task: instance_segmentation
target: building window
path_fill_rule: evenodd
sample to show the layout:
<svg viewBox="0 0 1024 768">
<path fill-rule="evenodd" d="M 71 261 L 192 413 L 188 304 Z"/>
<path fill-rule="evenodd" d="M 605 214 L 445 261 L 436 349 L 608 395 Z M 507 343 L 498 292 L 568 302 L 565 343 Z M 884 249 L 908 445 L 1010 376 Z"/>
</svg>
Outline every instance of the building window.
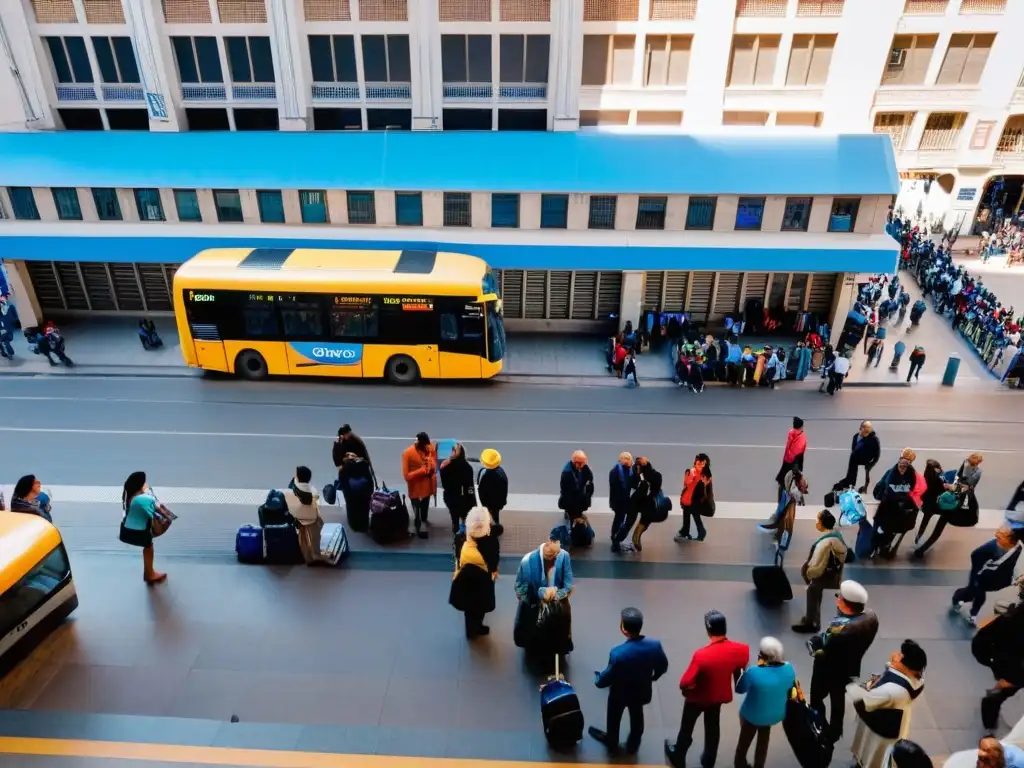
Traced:
<svg viewBox="0 0 1024 768">
<path fill-rule="evenodd" d="M 779 127 L 797 127 L 820 128 L 823 120 L 823 113 L 819 112 L 783 112 L 781 111 L 776 113 L 776 119 L 775 124 Z"/>
<path fill-rule="evenodd" d="M 195 190 L 181 189 L 175 189 L 173 193 L 176 208 L 179 221 L 184 222 L 202 222 L 202 217 L 197 194 Z"/>
<path fill-rule="evenodd" d="M 469 193 L 445 192 L 443 200 L 443 225 L 449 227 L 471 227 L 471 197 Z"/>
<path fill-rule="evenodd" d="M 855 227 L 856 220 L 860 202 L 860 198 L 835 198 L 833 201 L 828 229 L 829 232 L 853 232 Z"/>
<path fill-rule="evenodd" d="M 786 86 L 822 86 L 826 83 L 837 36 L 833 34 L 810 35 L 806 34 L 795 34 L 793 40 L 793 44 L 786 77 Z"/>
<path fill-rule="evenodd" d="M 953 34 L 936 81 L 938 85 L 950 84 L 977 85 L 980 81 L 996 36 L 995 34 Z"/>
<path fill-rule="evenodd" d="M 666 217 L 667 197 L 663 196 L 641 196 L 639 199 L 636 226 L 636 230 L 664 230 Z"/>
<path fill-rule="evenodd" d="M 441 35 L 442 81 L 448 83 L 472 83 L 491 84 L 491 35 Z"/>
<path fill-rule="evenodd" d="M 217 38 L 207 36 L 198 36 L 196 37 L 172 37 L 171 41 L 177 64 L 181 84 L 224 83 Z"/>
<path fill-rule="evenodd" d="M 516 83 L 547 84 L 549 75 L 550 35 L 500 35 L 500 50 L 499 79 L 501 83 Z"/>
<path fill-rule="evenodd" d="M 693 196 L 689 198 L 686 223 L 686 230 L 709 230 L 713 229 L 717 201 L 717 197 L 703 196 Z"/>
<path fill-rule="evenodd" d="M 240 223 L 244 221 L 241 203 L 240 195 L 238 190 L 213 190 L 213 195 L 218 221 L 222 223 Z"/>
<path fill-rule="evenodd" d="M 302 223 L 311 224 L 324 224 L 329 222 L 329 214 L 326 201 L 326 192 L 319 190 L 303 190 L 298 192 L 300 207 L 300 215 Z"/>
<path fill-rule="evenodd" d="M 687 83 L 691 52 L 692 37 L 687 35 L 648 35 L 646 39 L 644 85 L 648 87 L 653 86 L 681 86 Z"/>
<path fill-rule="evenodd" d="M 567 229 L 568 195 L 562 194 L 541 194 L 541 213 L 540 228 L 548 228 Z"/>
<path fill-rule="evenodd" d="M 136 189 L 134 193 L 135 195 L 139 218 L 143 221 L 164 221 L 165 219 L 158 189 Z"/>
<path fill-rule="evenodd" d="M 39 220 L 40 216 L 34 198 L 34 194 L 32 189 L 28 187 L 12 187 L 8 189 L 12 211 L 14 218 L 18 220 Z"/>
<path fill-rule="evenodd" d="M 890 135 L 895 150 L 903 149 L 915 112 L 896 112 L 890 113 L 880 112 L 875 115 L 873 127 L 873 133 L 886 133 Z"/>
<path fill-rule="evenodd" d="M 91 66 L 83 37 L 45 37 L 57 82 L 63 84 L 90 84 L 94 82 Z"/>
<path fill-rule="evenodd" d="M 56 208 L 59 220 L 83 220 L 77 189 L 73 188 L 53 188 L 52 193 Z"/>
<path fill-rule="evenodd" d="M 734 35 L 727 86 L 772 85 L 781 35 Z"/>
<path fill-rule="evenodd" d="M 967 117 L 967 113 L 934 112 L 928 115 L 918 147 L 919 150 L 954 150 L 958 147 L 961 133 Z"/>
<path fill-rule="evenodd" d="M 634 35 L 584 35 L 582 82 L 582 86 L 627 85 L 632 83 L 635 40 Z"/>
<path fill-rule="evenodd" d="M 224 37 L 232 83 L 275 83 L 273 61 L 269 37 Z"/>
<path fill-rule="evenodd" d="M 261 190 L 256 192 L 258 208 L 261 222 L 266 223 L 285 223 L 286 220 L 284 211 L 283 198 L 281 191 L 275 190 Z"/>
<path fill-rule="evenodd" d="M 409 47 L 409 39 L 407 35 L 361 35 L 364 71 L 364 80 L 369 83 L 411 83 L 411 69 Z"/>
<path fill-rule="evenodd" d="M 801 231 L 806 232 L 808 228 L 813 199 L 809 197 L 789 197 L 786 201 L 781 229 L 783 231 Z"/>
<path fill-rule="evenodd" d="M 122 220 L 122 215 L 116 190 L 112 188 L 93 188 L 92 193 L 98 217 L 102 221 L 113 221 Z"/>
<path fill-rule="evenodd" d="M 898 35 L 894 37 L 882 78 L 881 85 L 918 85 L 923 84 L 934 49 L 938 39 L 938 35 Z"/>
<path fill-rule="evenodd" d="M 588 229 L 611 230 L 615 228 L 615 221 L 617 206 L 617 197 L 612 195 L 591 195 L 590 200 Z"/>
<path fill-rule="evenodd" d="M 396 222 L 398 226 L 423 226 L 422 192 L 396 192 L 395 196 L 396 202 Z"/>
<path fill-rule="evenodd" d="M 92 41 L 97 62 L 103 83 L 140 83 L 140 76 L 132 43 L 131 37 L 93 37 Z"/>
<path fill-rule="evenodd" d="M 738 202 L 735 224 L 735 230 L 760 230 L 762 226 L 765 198 L 759 197 L 739 197 Z"/>
<path fill-rule="evenodd" d="M 770 115 L 768 112 L 754 111 L 724 111 L 722 121 L 723 126 L 766 126 Z"/>
<path fill-rule="evenodd" d="M 313 80 L 319 82 L 330 82 L 353 83 L 358 82 L 354 44 L 354 37 L 350 35 L 309 35 L 308 40 Z"/>
<path fill-rule="evenodd" d="M 519 194 L 492 194 L 491 199 L 492 206 L 491 219 L 491 226 L 495 228 L 519 228 L 519 206 L 520 198 Z"/>
<path fill-rule="evenodd" d="M 376 223 L 375 210 L 375 193 L 371 191 L 347 191 L 347 200 L 348 220 L 349 224 L 367 224 L 371 225 Z"/>
</svg>

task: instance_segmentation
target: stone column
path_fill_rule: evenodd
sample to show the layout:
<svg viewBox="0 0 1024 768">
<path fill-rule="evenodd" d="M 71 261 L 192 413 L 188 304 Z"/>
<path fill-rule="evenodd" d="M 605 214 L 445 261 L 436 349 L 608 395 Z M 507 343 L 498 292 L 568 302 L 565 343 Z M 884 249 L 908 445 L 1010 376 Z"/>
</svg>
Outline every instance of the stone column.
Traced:
<svg viewBox="0 0 1024 768">
<path fill-rule="evenodd" d="M 20 2 L 0 2 L 0 94 L 4 94 L 0 102 L 0 113 L 5 124 L 4 130 L 14 131 L 25 130 L 54 130 L 55 126 L 46 84 L 51 81 L 49 73 L 43 74 L 37 50 L 42 51 L 42 42 L 31 31 L 28 15 L 29 4 Z"/>
<path fill-rule="evenodd" d="M 550 109 L 551 131 L 574 131 L 579 129 L 579 93 L 582 75 L 583 55 L 583 0 L 555 0 L 551 5 L 552 27 L 549 68 Z"/>
<path fill-rule="evenodd" d="M 10 291 L 22 328 L 38 326 L 42 314 L 25 261 L 19 260 L 17 261 L 5 261 L 4 265 Z"/>
<path fill-rule="evenodd" d="M 856 291 L 856 273 L 838 273 L 836 279 L 831 309 L 829 314 L 830 332 L 829 342 L 836 348 L 841 338 L 847 315 L 853 305 Z"/>
<path fill-rule="evenodd" d="M 299 26 L 302 22 L 298 17 L 301 5 L 293 0 L 275 0 L 268 5 L 271 38 L 274 54 L 274 64 L 276 73 L 280 131 L 305 131 L 310 129 L 311 107 L 311 96 L 309 85 L 305 80 L 305 72 L 299 63 L 304 55 Z"/>
<path fill-rule="evenodd" d="M 442 126 L 442 96 L 439 12 L 437 0 L 415 0 L 408 4 L 409 19 L 414 30 L 410 37 L 410 56 L 412 64 L 412 130 L 439 130 Z"/>
<path fill-rule="evenodd" d="M 623 271 L 622 276 L 618 325 L 620 331 L 624 329 L 627 321 L 631 321 L 634 328 L 639 328 L 642 311 L 644 287 L 644 271 Z"/>
<path fill-rule="evenodd" d="M 130 29 L 149 115 L 149 126 L 151 131 L 181 131 L 184 126 L 184 114 L 176 94 L 176 77 L 168 63 L 172 58 L 169 39 L 164 28 L 161 0 L 122 0 L 125 19 Z"/>
</svg>

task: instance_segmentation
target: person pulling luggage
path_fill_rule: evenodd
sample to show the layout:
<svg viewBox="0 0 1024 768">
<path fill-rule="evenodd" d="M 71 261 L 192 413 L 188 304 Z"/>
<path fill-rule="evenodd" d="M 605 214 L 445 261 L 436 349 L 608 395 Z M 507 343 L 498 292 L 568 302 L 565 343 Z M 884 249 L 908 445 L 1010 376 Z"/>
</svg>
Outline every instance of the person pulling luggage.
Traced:
<svg viewBox="0 0 1024 768">
<path fill-rule="evenodd" d="M 840 530 L 836 529 L 836 517 L 828 510 L 823 510 L 817 515 L 816 528 L 820 535 L 812 546 L 807 560 L 801 568 L 801 574 L 807 586 L 805 614 L 798 623 L 792 626 L 793 631 L 799 633 L 815 633 L 820 631 L 821 600 L 825 589 L 835 590 L 840 587 L 848 552 L 848 548 Z"/>
<path fill-rule="evenodd" d="M 519 602 L 514 627 L 514 641 L 516 646 L 525 649 L 528 656 L 536 658 L 568 655 L 573 650 L 570 597 L 575 589 L 570 554 L 563 549 L 556 532 L 552 531 L 547 540 L 535 550 L 522 557 L 517 573 L 514 588 Z"/>
<path fill-rule="evenodd" d="M 493 521 L 492 529 L 492 535 L 499 537 L 503 534 L 503 527 L 500 521 L 500 513 L 508 503 L 508 478 L 501 465 L 501 455 L 497 450 L 489 448 L 481 452 L 480 457 L 481 468 L 478 472 L 476 480 L 480 504 L 488 510 Z"/>
<path fill-rule="evenodd" d="M 431 498 L 437 491 L 437 463 L 436 451 L 427 433 L 421 432 L 416 435 L 416 441 L 402 453 L 402 474 L 407 483 L 408 498 L 413 508 L 414 517 L 413 522 L 417 537 L 424 539 L 428 538 L 428 516 Z"/>
</svg>

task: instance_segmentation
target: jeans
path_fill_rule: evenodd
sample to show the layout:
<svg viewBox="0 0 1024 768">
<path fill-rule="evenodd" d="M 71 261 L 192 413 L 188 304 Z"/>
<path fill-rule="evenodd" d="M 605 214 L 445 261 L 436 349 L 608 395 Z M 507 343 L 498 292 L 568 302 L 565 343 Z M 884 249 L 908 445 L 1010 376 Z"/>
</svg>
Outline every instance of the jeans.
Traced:
<svg viewBox="0 0 1024 768">
<path fill-rule="evenodd" d="M 703 539 L 706 535 L 706 530 L 700 515 L 691 504 L 683 507 L 683 523 L 680 532 L 683 536 L 688 536 L 690 531 L 690 522 L 692 518 L 696 527 L 698 538 Z"/>
<path fill-rule="evenodd" d="M 741 715 L 740 720 L 740 733 L 738 739 L 734 765 L 738 768 L 745 768 L 748 764 L 746 759 L 750 746 L 756 735 L 756 742 L 754 762 L 754 768 L 765 768 L 771 730 L 771 726 L 756 726 L 748 722 Z"/>
<path fill-rule="evenodd" d="M 1021 689 L 1018 687 L 1012 687 L 1008 688 L 994 688 L 987 691 L 981 701 L 981 715 L 983 726 L 986 730 L 995 730 L 998 726 L 1000 710 L 1003 703 L 1017 693 Z"/>
<path fill-rule="evenodd" d="M 607 744 L 611 747 L 618 746 L 621 721 L 624 711 L 628 709 L 630 720 L 630 730 L 625 745 L 628 752 L 638 752 L 644 731 L 644 718 L 643 705 L 638 703 L 628 703 L 610 694 L 607 704 L 606 726 Z"/>
<path fill-rule="evenodd" d="M 631 506 L 630 510 L 625 514 L 624 518 L 621 522 L 619 527 L 613 537 L 614 543 L 621 543 L 627 538 L 637 519 L 638 515 L 638 511 Z"/>
<path fill-rule="evenodd" d="M 427 520 L 430 504 L 430 497 L 419 499 L 409 499 L 413 509 L 414 517 L 414 526 L 417 531 L 427 524 Z"/>
<path fill-rule="evenodd" d="M 705 705 L 699 705 L 684 701 L 681 723 L 676 742 L 677 758 L 679 765 L 685 765 L 685 755 L 692 743 L 692 736 L 697 721 L 703 714 L 704 720 L 704 747 L 700 761 L 703 768 L 711 768 L 715 765 L 720 738 L 720 722 L 721 704 Z"/>
<path fill-rule="evenodd" d="M 987 592 L 978 586 L 972 583 L 955 591 L 952 597 L 952 603 L 971 602 L 970 616 L 974 617 L 978 616 L 987 598 Z"/>
<path fill-rule="evenodd" d="M 920 362 L 911 362 L 909 369 L 907 378 L 907 382 L 911 382 L 911 378 L 918 379 L 920 371 L 924 364 Z"/>
</svg>

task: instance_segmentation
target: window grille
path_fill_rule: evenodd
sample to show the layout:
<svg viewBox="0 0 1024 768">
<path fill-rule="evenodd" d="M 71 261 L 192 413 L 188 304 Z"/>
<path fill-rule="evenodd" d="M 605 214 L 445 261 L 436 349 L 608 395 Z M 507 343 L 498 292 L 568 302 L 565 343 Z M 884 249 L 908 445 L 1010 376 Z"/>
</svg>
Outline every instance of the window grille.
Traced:
<svg viewBox="0 0 1024 768">
<path fill-rule="evenodd" d="M 876 113 L 873 128 L 874 133 L 886 133 L 890 135 L 894 148 L 898 150 L 903 149 L 910 126 L 912 122 L 914 113 Z"/>
<path fill-rule="evenodd" d="M 471 206 L 470 193 L 445 192 L 443 202 L 443 226 L 462 227 L 471 227 Z"/>
<path fill-rule="evenodd" d="M 439 0 L 439 20 L 443 22 L 465 22 L 472 21 L 489 22 L 491 18 L 491 0 Z"/>
<path fill-rule="evenodd" d="M 247 24 L 260 23 L 267 23 L 267 12 L 265 0 L 217 0 L 218 14 L 221 23 L 243 23 Z"/>
<path fill-rule="evenodd" d="M 351 21 L 351 13 L 349 0 L 304 0 L 305 20 L 310 22 L 321 21 Z"/>
<path fill-rule="evenodd" d="M 598 272 L 594 271 L 576 271 L 572 289 L 572 320 L 593 320 L 596 312 Z"/>
<path fill-rule="evenodd" d="M 781 228 L 782 231 L 807 231 L 813 202 L 813 198 L 807 197 L 791 197 L 786 200 L 783 220 Z"/>
<path fill-rule="evenodd" d="M 408 0 L 359 0 L 359 16 L 361 21 L 408 21 Z"/>
<path fill-rule="evenodd" d="M 584 0 L 584 21 L 637 21 L 639 16 L 639 0 Z"/>
<path fill-rule="evenodd" d="M 738 0 L 736 11 L 737 17 L 785 17 L 787 9 L 788 0 Z"/>
<path fill-rule="evenodd" d="M 636 222 L 636 230 L 664 230 L 667 204 L 667 196 L 640 196 L 638 204 L 638 210 Z"/>
<path fill-rule="evenodd" d="M 94 24 L 125 24 L 125 19 L 121 0 L 82 0 L 87 23 Z"/>
<path fill-rule="evenodd" d="M 172 24 L 212 23 L 212 19 L 209 0 L 162 0 L 165 22 Z"/>
<path fill-rule="evenodd" d="M 541 219 L 540 224 L 541 228 L 550 228 L 567 229 L 568 195 L 562 194 L 542 194 L 541 201 Z"/>
<path fill-rule="evenodd" d="M 698 0 L 651 0 L 650 7 L 650 20 L 691 20 L 695 19 Z"/>
<path fill-rule="evenodd" d="M 375 224 L 375 194 L 371 191 L 348 191 L 347 198 L 348 220 L 350 224 Z"/>
<path fill-rule="evenodd" d="M 734 272 L 718 272 L 717 283 L 715 290 L 715 298 L 711 315 L 715 319 L 723 318 L 736 312 L 741 309 L 739 297 L 740 292 L 741 274 Z"/>
<path fill-rule="evenodd" d="M 78 23 L 74 0 L 32 0 L 32 6 L 37 24 L 55 23 Z"/>
<path fill-rule="evenodd" d="M 609 195 L 591 195 L 590 201 L 588 229 L 614 229 L 617 205 L 617 197 Z"/>
<path fill-rule="evenodd" d="M 398 226 L 423 226 L 422 200 L 422 193 L 418 192 L 396 192 L 396 222 Z"/>
<path fill-rule="evenodd" d="M 711 230 L 713 226 L 717 201 L 716 197 L 693 196 L 689 198 L 686 225 L 687 230 Z"/>
<path fill-rule="evenodd" d="M 546 22 L 551 20 L 551 0 L 500 0 L 499 9 L 499 20 L 505 22 Z"/>
<path fill-rule="evenodd" d="M 950 150 L 955 149 L 966 118 L 966 113 L 949 113 L 935 112 L 928 116 L 919 146 L 920 150 Z"/>
<path fill-rule="evenodd" d="M 327 223 L 329 219 L 329 213 L 327 205 L 325 191 L 319 190 L 308 190 L 299 192 L 300 211 L 302 223 L 317 224 Z"/>
<path fill-rule="evenodd" d="M 798 0 L 797 16 L 802 17 L 810 16 L 823 17 L 838 17 L 843 15 L 844 7 L 844 0 Z"/>
<path fill-rule="evenodd" d="M 1006 12 L 1007 0 L 963 0 L 960 9 L 960 14 L 998 14 Z"/>
<path fill-rule="evenodd" d="M 597 306 L 597 320 L 607 320 L 616 316 L 620 312 L 622 271 L 600 271 L 598 275 Z"/>
<path fill-rule="evenodd" d="M 945 14 L 949 0 L 906 0 L 904 11 L 904 15 L 931 14 Z"/>
</svg>

